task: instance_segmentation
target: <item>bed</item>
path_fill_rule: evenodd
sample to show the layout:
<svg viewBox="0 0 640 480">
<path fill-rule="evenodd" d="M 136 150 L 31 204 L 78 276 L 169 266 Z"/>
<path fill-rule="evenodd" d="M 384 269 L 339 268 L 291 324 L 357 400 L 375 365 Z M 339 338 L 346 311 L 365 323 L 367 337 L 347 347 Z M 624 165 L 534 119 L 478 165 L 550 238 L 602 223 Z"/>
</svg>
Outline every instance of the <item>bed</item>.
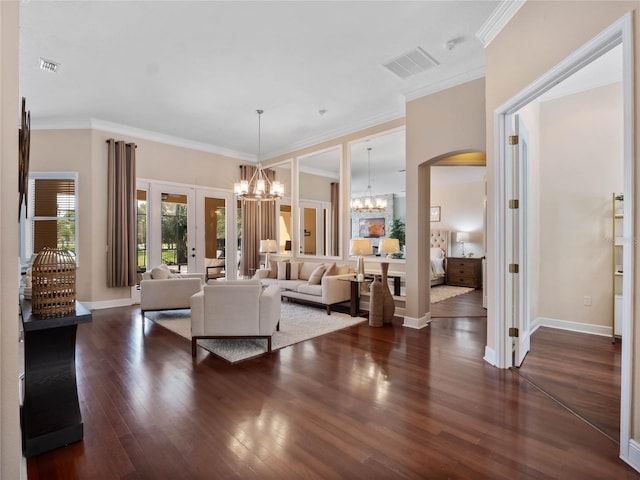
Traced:
<svg viewBox="0 0 640 480">
<path fill-rule="evenodd" d="M 436 230 L 432 230 L 431 235 L 430 246 L 431 286 L 439 285 L 445 283 L 446 262 L 446 258 L 448 247 L 449 231 Z"/>
</svg>

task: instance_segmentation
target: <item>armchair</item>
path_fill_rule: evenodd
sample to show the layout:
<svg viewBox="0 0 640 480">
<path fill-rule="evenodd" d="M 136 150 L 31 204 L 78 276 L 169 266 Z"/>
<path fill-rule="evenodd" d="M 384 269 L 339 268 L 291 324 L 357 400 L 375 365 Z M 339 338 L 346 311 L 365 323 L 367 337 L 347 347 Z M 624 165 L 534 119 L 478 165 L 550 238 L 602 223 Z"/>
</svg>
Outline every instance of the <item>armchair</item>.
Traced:
<svg viewBox="0 0 640 480">
<path fill-rule="evenodd" d="M 196 355 L 198 339 L 213 339 L 266 338 L 268 351 L 271 352 L 271 338 L 273 334 L 279 327 L 281 309 L 280 302 L 280 287 L 276 284 L 263 289 L 259 281 L 254 280 L 238 281 L 217 281 L 204 286 L 203 290 L 191 296 L 191 320 L 192 356 Z"/>
<path fill-rule="evenodd" d="M 193 294 L 201 290 L 202 286 L 205 282 L 205 276 L 201 273 L 182 274 L 177 278 L 156 274 L 155 279 L 152 272 L 160 270 L 158 266 L 151 271 L 148 271 L 143 274 L 143 278 L 140 283 L 140 302 L 141 314 L 144 322 L 145 312 L 152 311 L 182 309 L 190 308 L 190 299 Z"/>
</svg>

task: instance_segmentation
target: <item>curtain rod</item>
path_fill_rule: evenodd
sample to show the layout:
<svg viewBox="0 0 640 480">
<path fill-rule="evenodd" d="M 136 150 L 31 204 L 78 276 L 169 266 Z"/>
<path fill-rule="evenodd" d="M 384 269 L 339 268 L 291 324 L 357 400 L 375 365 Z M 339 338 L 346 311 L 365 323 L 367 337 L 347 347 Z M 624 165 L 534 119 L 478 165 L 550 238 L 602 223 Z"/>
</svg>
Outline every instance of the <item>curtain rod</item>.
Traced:
<svg viewBox="0 0 640 480">
<path fill-rule="evenodd" d="M 107 138 L 106 143 L 109 143 L 110 141 L 114 141 L 118 142 L 114 139 L 108 139 Z M 136 149 L 137 149 L 137 145 L 135 143 L 131 142 L 129 142 L 129 144 L 133 144 Z"/>
</svg>

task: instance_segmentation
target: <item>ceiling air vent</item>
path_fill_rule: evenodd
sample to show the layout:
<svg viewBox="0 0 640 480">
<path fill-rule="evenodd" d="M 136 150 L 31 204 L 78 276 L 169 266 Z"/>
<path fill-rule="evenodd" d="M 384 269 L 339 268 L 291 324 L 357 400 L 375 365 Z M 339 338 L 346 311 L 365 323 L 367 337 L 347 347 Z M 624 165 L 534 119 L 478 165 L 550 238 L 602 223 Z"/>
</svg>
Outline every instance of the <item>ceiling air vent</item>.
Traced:
<svg viewBox="0 0 640 480">
<path fill-rule="evenodd" d="M 39 64 L 39 68 L 44 71 L 48 72 L 55 73 L 57 72 L 60 65 L 60 64 L 51 60 L 43 59 L 45 58 L 40 58 Z"/>
<path fill-rule="evenodd" d="M 421 73 L 439 65 L 439 63 L 424 50 L 420 47 L 417 48 L 388 62 L 384 66 L 399 77 L 405 79 L 416 74 Z"/>
</svg>

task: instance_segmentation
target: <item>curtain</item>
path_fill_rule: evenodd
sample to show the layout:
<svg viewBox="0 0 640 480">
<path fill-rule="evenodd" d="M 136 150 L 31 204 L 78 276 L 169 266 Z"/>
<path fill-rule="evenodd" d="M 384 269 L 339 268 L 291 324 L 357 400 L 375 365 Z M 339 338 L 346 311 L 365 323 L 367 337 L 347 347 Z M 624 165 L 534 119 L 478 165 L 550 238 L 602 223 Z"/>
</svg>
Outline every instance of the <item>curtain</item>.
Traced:
<svg viewBox="0 0 640 480">
<path fill-rule="evenodd" d="M 277 223 L 276 201 L 250 201 L 242 200 L 242 236 L 240 270 L 240 274 L 244 276 L 252 276 L 255 271 L 259 266 L 260 259 L 259 244 L 261 239 L 276 239 Z M 249 165 L 240 165 L 241 176 L 241 180 L 250 180 L 257 168 Z M 264 172 L 270 182 L 275 179 L 275 171 L 267 169 Z M 250 183 L 249 188 L 253 190 L 254 185 Z"/>
<path fill-rule="evenodd" d="M 339 235 L 339 188 L 340 184 L 337 182 L 332 182 L 330 186 L 330 213 L 331 237 L 331 252 L 328 254 L 334 256 L 339 256 L 339 244 L 340 240 Z"/>
<path fill-rule="evenodd" d="M 259 215 L 258 204 L 261 202 L 242 200 L 241 204 L 242 212 L 241 254 L 240 269 L 240 274 L 244 276 L 249 276 L 259 267 Z M 240 168 L 241 175 L 240 176 L 241 180 L 250 180 L 257 167 L 246 165 L 241 165 Z M 252 189 L 253 185 L 248 187 Z"/>
<path fill-rule="evenodd" d="M 111 139 L 107 140 L 108 148 L 108 200 L 107 223 L 107 286 L 111 288 L 116 287 L 128 287 L 136 285 L 136 272 L 137 268 L 136 253 L 136 203 L 135 144 Z"/>
</svg>

